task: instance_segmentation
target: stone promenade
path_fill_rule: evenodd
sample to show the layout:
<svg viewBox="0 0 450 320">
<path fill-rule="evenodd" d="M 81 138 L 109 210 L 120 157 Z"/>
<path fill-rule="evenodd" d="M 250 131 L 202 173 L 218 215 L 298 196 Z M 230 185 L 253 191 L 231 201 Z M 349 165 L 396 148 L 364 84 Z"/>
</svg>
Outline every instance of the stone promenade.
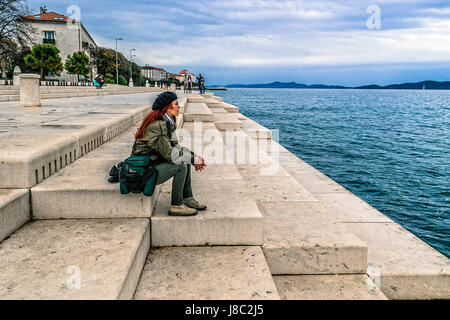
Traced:
<svg viewBox="0 0 450 320">
<path fill-rule="evenodd" d="M 170 202 L 171 180 L 157 187 L 152 197 L 120 194 L 118 185 L 107 182 L 109 169 L 130 154 L 134 133 L 156 97 L 156 92 L 43 100 L 41 108 L 20 108 L 17 102 L 0 102 L 0 299 L 329 299 L 419 299 L 450 298 L 450 260 L 277 143 L 276 134 L 239 112 L 238 108 L 209 93 L 204 96 L 178 93 L 181 113 L 177 119 L 180 142 L 205 158 L 208 165 L 204 172 L 192 172 L 194 196 L 209 208 L 193 217 L 172 217 L 167 214 Z"/>
</svg>

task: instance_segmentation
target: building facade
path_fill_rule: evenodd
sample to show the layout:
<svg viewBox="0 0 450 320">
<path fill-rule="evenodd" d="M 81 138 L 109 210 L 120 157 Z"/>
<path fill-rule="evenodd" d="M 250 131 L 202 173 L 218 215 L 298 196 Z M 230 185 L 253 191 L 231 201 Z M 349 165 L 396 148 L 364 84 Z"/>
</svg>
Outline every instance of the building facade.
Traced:
<svg viewBox="0 0 450 320">
<path fill-rule="evenodd" d="M 98 47 L 95 42 L 81 22 L 69 18 L 63 15 L 52 12 L 47 12 L 45 7 L 40 9 L 40 14 L 33 15 L 22 18 L 18 23 L 26 23 L 31 25 L 35 31 L 31 36 L 32 42 L 30 46 L 38 44 L 51 44 L 56 46 L 60 51 L 60 56 L 64 64 L 65 62 L 73 53 L 81 51 L 91 58 L 91 52 Z M 70 75 L 64 70 L 60 75 L 50 74 L 48 78 L 63 81 L 69 81 L 74 82 L 78 81 L 77 75 Z M 91 64 L 91 71 L 88 77 L 91 82 L 97 71 L 96 66 Z"/>
<path fill-rule="evenodd" d="M 167 78 L 167 71 L 161 68 L 160 68 L 147 65 L 141 67 L 141 73 L 143 76 L 155 81 L 166 80 Z"/>
</svg>

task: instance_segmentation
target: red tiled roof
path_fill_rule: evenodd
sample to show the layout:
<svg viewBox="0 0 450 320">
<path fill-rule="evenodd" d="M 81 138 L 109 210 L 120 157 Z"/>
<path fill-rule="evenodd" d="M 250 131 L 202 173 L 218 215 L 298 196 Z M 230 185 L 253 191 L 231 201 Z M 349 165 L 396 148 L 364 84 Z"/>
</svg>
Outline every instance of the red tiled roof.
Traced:
<svg viewBox="0 0 450 320">
<path fill-rule="evenodd" d="M 60 22 L 75 21 L 74 19 L 70 19 L 69 17 L 53 12 L 46 12 L 48 13 L 37 14 L 29 16 L 23 17 L 22 20 L 39 21 Z"/>
<path fill-rule="evenodd" d="M 150 69 L 162 71 L 166 72 L 166 70 L 161 68 L 150 66 L 142 66 L 141 69 L 146 70 L 152 70 Z"/>
</svg>

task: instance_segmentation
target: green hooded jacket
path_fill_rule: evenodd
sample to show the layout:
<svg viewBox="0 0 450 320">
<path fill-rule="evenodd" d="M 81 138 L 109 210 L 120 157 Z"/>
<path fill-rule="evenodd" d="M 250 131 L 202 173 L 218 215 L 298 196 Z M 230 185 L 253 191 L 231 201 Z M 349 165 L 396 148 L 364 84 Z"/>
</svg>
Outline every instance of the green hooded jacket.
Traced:
<svg viewBox="0 0 450 320">
<path fill-rule="evenodd" d="M 174 160 L 180 159 L 194 165 L 195 153 L 186 148 L 178 144 L 178 139 L 174 131 L 172 135 L 172 138 L 166 121 L 162 120 L 157 120 L 150 123 L 147 128 L 143 138 L 136 140 L 136 145 L 133 154 L 136 155 L 149 155 L 151 160 L 155 165 L 164 162 L 174 163 Z"/>
</svg>

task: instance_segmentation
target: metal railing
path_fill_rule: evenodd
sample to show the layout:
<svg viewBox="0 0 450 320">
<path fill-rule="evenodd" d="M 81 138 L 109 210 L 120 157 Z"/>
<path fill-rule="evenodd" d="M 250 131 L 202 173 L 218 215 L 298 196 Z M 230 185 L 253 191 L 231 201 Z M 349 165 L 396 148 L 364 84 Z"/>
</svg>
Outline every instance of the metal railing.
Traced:
<svg viewBox="0 0 450 320">
<path fill-rule="evenodd" d="M 1 80 L 0 81 L 0 85 L 11 86 L 13 85 L 13 80 L 3 79 Z"/>
<path fill-rule="evenodd" d="M 43 86 L 73 86 L 92 87 L 94 83 L 86 81 L 78 82 L 59 81 L 40 81 L 40 85 Z"/>
<path fill-rule="evenodd" d="M 55 44 L 55 39 L 48 39 L 44 38 L 43 41 L 44 44 Z"/>
</svg>

